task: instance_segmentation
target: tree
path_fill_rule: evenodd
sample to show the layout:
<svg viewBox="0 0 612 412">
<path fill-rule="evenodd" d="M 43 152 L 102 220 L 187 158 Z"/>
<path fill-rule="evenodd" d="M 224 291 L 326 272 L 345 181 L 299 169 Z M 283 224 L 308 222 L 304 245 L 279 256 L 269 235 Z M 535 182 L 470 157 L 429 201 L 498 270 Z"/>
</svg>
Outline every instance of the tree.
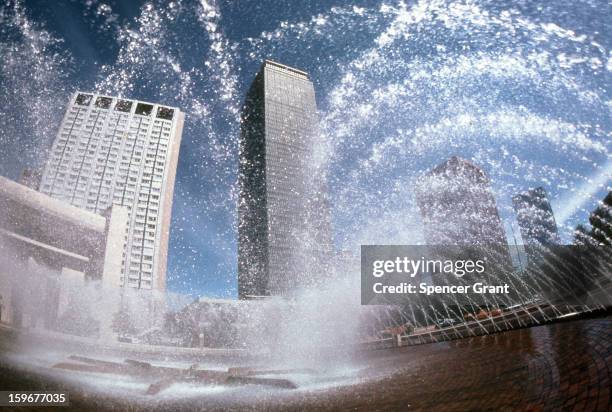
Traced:
<svg viewBox="0 0 612 412">
<path fill-rule="evenodd" d="M 112 330 L 120 335 L 134 335 L 136 332 L 136 328 L 133 320 L 128 311 L 124 308 L 114 314 L 112 324 Z"/>
</svg>

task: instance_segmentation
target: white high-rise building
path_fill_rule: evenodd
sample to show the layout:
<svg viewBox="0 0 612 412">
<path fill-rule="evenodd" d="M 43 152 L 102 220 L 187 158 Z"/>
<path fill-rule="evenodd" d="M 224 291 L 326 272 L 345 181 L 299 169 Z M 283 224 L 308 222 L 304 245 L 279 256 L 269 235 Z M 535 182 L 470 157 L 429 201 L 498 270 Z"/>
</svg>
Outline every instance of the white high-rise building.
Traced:
<svg viewBox="0 0 612 412">
<path fill-rule="evenodd" d="M 184 119 L 184 115 L 179 109 L 145 102 L 86 93 L 77 92 L 71 99 L 54 143 L 41 180 L 40 191 L 51 196 L 92 212 L 102 214 L 113 204 L 125 206 L 129 209 L 129 227 L 125 236 L 121 273 L 117 274 L 116 282 L 118 286 L 164 291 L 166 286 L 166 269 L 170 222 L 175 178 Z"/>
</svg>

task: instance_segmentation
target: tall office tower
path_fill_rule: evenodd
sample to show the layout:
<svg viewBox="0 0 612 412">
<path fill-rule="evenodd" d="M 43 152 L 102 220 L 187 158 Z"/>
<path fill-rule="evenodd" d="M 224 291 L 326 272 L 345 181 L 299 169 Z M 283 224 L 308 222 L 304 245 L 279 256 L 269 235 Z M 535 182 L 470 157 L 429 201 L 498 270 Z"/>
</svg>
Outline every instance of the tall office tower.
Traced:
<svg viewBox="0 0 612 412">
<path fill-rule="evenodd" d="M 511 261 L 505 233 L 491 189 L 489 179 L 481 169 L 467 160 L 454 156 L 422 177 L 416 188 L 416 200 L 423 220 L 425 240 L 429 245 L 450 245 L 494 247 L 499 256 L 498 262 L 505 267 L 511 268 Z"/>
<path fill-rule="evenodd" d="M 240 187 L 239 206 L 238 284 L 240 298 L 289 294 L 297 287 L 321 281 L 326 272 L 325 264 L 331 250 L 330 215 L 326 196 L 325 175 L 316 152 L 321 146 L 317 129 L 317 111 L 313 84 L 305 72 L 267 60 L 263 64 L 247 94 L 242 112 L 239 182 Z"/>
<path fill-rule="evenodd" d="M 166 284 L 166 271 L 169 231 L 175 176 L 183 127 L 184 115 L 179 109 L 138 101 L 78 92 L 72 97 L 51 150 L 50 156 L 43 172 L 40 191 L 51 196 L 92 212 L 103 215 L 112 204 L 126 206 L 129 211 L 129 228 L 126 232 L 121 274 L 117 274 L 117 286 L 164 291 Z"/>
<path fill-rule="evenodd" d="M 517 195 L 513 197 L 512 201 L 515 212 L 516 212 L 522 238 L 525 243 L 531 245 L 542 245 L 546 246 L 559 244 L 559 237 L 553 211 L 544 188 L 538 187 Z"/>
</svg>

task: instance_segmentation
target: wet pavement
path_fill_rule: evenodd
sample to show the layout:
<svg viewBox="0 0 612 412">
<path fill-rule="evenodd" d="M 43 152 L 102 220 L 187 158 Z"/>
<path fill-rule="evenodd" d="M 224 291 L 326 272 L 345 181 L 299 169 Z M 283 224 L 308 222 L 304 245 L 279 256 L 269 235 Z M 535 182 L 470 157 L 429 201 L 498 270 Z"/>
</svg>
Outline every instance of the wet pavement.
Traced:
<svg viewBox="0 0 612 412">
<path fill-rule="evenodd" d="M 317 406 L 329 409 L 337 407 L 348 410 L 443 410 L 447 411 L 484 410 L 566 410 L 611 411 L 612 339 L 612 317 L 555 324 L 438 344 L 416 346 L 389 351 L 388 357 L 381 357 L 380 362 L 410 363 L 410 359 L 418 358 L 424 363 L 416 368 L 406 367 L 391 377 L 361 386 L 316 396 L 305 396 L 291 404 L 291 408 Z"/>
<path fill-rule="evenodd" d="M 156 397 L 147 397 L 142 394 L 143 385 L 130 392 L 129 386 L 121 392 L 114 392 L 110 389 L 96 390 L 78 384 L 80 378 L 59 382 L 49 375 L 20 370 L 6 363 L 0 363 L 0 386 L 4 389 L 36 390 L 62 388 L 69 391 L 73 410 L 103 409 L 112 410 L 246 410 L 390 410 L 578 410 L 609 411 L 611 407 L 612 343 L 612 316 L 565 322 L 446 342 L 390 349 L 364 351 L 356 354 L 351 362 L 335 369 L 331 368 L 314 377 L 286 376 L 299 384 L 297 389 L 283 389 L 249 385 L 241 387 L 179 385 Z"/>
</svg>

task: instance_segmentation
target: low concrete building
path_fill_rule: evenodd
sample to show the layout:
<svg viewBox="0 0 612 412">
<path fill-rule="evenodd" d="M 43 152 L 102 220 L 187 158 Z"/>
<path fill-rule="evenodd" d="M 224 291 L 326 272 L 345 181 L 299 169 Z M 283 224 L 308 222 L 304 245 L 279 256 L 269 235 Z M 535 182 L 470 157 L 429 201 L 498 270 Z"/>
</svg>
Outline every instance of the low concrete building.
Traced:
<svg viewBox="0 0 612 412">
<path fill-rule="evenodd" d="M 88 280 L 98 280 L 103 290 L 106 286 L 116 289 L 121 285 L 120 275 L 121 271 L 124 239 L 128 225 L 128 210 L 122 206 L 113 206 L 102 216 L 73 206 L 0 176 L 0 293 L 2 305 L 1 321 L 18 326 L 42 326 L 53 328 L 63 306 L 67 305 L 66 284 L 84 283 Z"/>
</svg>

